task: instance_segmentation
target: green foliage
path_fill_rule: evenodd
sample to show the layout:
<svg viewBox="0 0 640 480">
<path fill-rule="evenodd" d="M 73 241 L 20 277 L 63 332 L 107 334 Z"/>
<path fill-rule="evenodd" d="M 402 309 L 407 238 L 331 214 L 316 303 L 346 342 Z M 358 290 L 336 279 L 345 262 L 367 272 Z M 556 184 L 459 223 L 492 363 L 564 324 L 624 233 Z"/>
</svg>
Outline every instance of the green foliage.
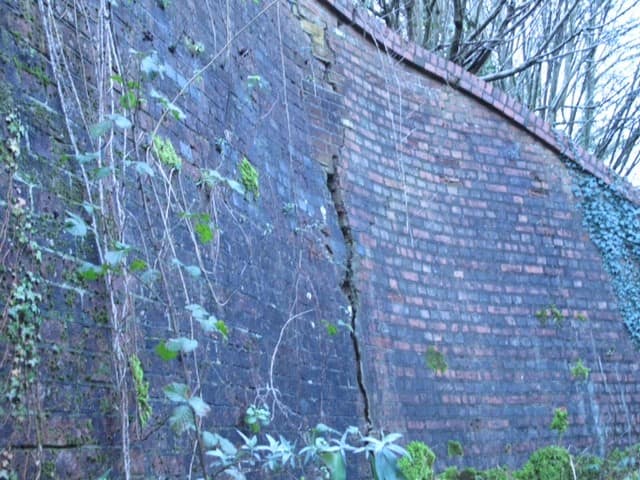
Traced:
<svg viewBox="0 0 640 480">
<path fill-rule="evenodd" d="M 422 442 L 414 441 L 409 443 L 406 449 L 408 454 L 398 460 L 398 468 L 406 480 L 431 480 L 433 477 L 433 467 L 436 457 L 433 451 L 427 445 Z"/>
<path fill-rule="evenodd" d="M 553 418 L 551 423 L 550 428 L 558 433 L 560 439 L 567 429 L 569 425 L 568 413 L 567 408 L 561 407 L 555 409 Z"/>
<path fill-rule="evenodd" d="M 170 139 L 158 136 L 153 136 L 153 146 L 157 157 L 161 163 L 171 168 L 179 171 L 182 166 L 182 159 L 178 156 Z"/>
<path fill-rule="evenodd" d="M 586 381 L 588 378 L 590 373 L 590 369 L 584 365 L 581 359 L 578 359 L 576 363 L 571 366 L 571 374 L 574 379 L 579 380 Z"/>
<path fill-rule="evenodd" d="M 573 480 L 570 456 L 566 449 L 556 446 L 550 446 L 538 450 L 534 453 L 520 471 L 515 472 L 515 480 Z"/>
<path fill-rule="evenodd" d="M 149 382 L 145 381 L 143 368 L 141 362 L 136 354 L 132 354 L 129 358 L 129 363 L 133 379 L 136 393 L 136 398 L 138 409 L 138 414 L 140 422 L 143 427 L 147 424 L 152 414 L 152 409 L 149 396 Z"/>
<path fill-rule="evenodd" d="M 601 458 L 591 455 L 582 455 L 575 458 L 576 477 L 580 480 L 600 480 L 604 462 Z M 605 478 L 611 478 L 610 476 Z"/>
<path fill-rule="evenodd" d="M 446 468 L 446 470 L 437 478 L 440 480 L 457 480 L 458 478 L 458 471 L 457 467 L 453 466 Z"/>
<path fill-rule="evenodd" d="M 365 452 L 369 458 L 375 480 L 396 480 L 401 478 L 400 472 L 398 471 L 397 462 L 399 458 L 407 454 L 406 450 L 395 443 L 402 437 L 397 433 L 393 433 L 386 435 L 382 435 L 381 439 L 371 436 L 362 437 L 363 446 L 355 450 L 355 452 Z"/>
<path fill-rule="evenodd" d="M 119 102 L 122 108 L 126 110 L 133 111 L 138 109 L 143 105 L 143 101 L 140 95 L 140 83 L 135 81 L 127 81 L 120 75 L 113 75 L 111 79 L 123 89 Z"/>
<path fill-rule="evenodd" d="M 447 363 L 443 354 L 434 347 L 430 346 L 425 354 L 425 360 L 427 367 L 431 369 L 435 373 L 445 373 L 448 367 Z"/>
<path fill-rule="evenodd" d="M 546 326 L 551 322 L 558 327 L 562 326 L 564 321 L 564 317 L 561 311 L 554 305 L 550 305 L 549 307 L 539 310 L 534 314 L 539 321 L 542 326 Z"/>
<path fill-rule="evenodd" d="M 245 188 L 239 183 L 220 174 L 217 170 L 211 169 L 202 169 L 200 172 L 200 178 L 197 185 L 208 187 L 206 188 L 213 188 L 219 184 L 225 184 L 234 191 L 242 195 L 245 195 Z"/>
<path fill-rule="evenodd" d="M 608 480 L 640 480 L 640 443 L 623 450 L 615 449 L 603 463 L 602 467 L 601 478 L 605 478 Z"/>
<path fill-rule="evenodd" d="M 262 406 L 250 405 L 247 409 L 244 418 L 244 422 L 249 428 L 252 433 L 259 433 L 262 427 L 265 427 L 269 425 L 271 418 L 271 414 L 267 406 Z"/>
<path fill-rule="evenodd" d="M 640 207 L 628 200 L 619 192 L 616 184 L 609 185 L 588 174 L 579 172 L 576 193 L 582 198 L 583 218 L 584 226 L 588 229 L 591 239 L 601 252 L 605 268 L 610 275 L 624 321 L 632 337 L 640 344 L 640 309 L 636 308 L 640 301 Z"/>
<path fill-rule="evenodd" d="M 336 336 L 338 333 L 338 327 L 335 325 L 325 320 L 323 323 L 327 332 L 328 336 Z"/>
<path fill-rule="evenodd" d="M 40 359 L 38 351 L 38 344 L 40 340 L 40 328 L 42 324 L 42 319 L 39 305 L 42 300 L 41 295 L 36 290 L 39 281 L 32 272 L 25 272 L 23 278 L 13 287 L 9 296 L 8 307 L 8 322 L 6 326 L 7 338 L 13 350 L 12 367 L 7 380 L 6 399 L 15 406 L 22 406 L 25 402 L 28 389 L 37 379 L 37 368 L 40 363 Z"/>
<path fill-rule="evenodd" d="M 259 198 L 259 175 L 256 169 L 246 157 L 243 157 L 239 165 L 240 173 L 240 178 L 241 182 L 244 187 L 246 192 L 251 193 L 255 199 Z"/>
<path fill-rule="evenodd" d="M 452 440 L 449 440 L 447 446 L 447 452 L 449 457 L 459 457 L 464 455 L 464 451 L 462 446 L 460 442 Z"/>
<path fill-rule="evenodd" d="M 185 45 L 190 54 L 195 57 L 204 53 L 205 49 L 204 44 L 189 37 L 189 36 L 185 35 L 184 40 Z"/>
<path fill-rule="evenodd" d="M 159 102 L 163 107 L 175 120 L 180 121 L 184 120 L 187 117 L 183 110 L 174 103 L 169 100 L 166 96 L 159 92 L 154 89 L 151 89 L 150 96 Z M 151 65 L 146 66 L 153 71 L 153 66 Z M 163 66 L 159 66 L 160 71 L 163 71 Z"/>
</svg>

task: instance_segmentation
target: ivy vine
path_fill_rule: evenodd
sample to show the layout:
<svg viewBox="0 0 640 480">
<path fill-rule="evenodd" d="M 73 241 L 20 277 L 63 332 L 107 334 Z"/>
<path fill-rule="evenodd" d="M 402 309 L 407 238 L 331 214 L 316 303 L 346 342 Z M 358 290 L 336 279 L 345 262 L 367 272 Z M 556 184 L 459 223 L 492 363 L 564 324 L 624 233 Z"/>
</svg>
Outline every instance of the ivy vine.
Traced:
<svg viewBox="0 0 640 480">
<path fill-rule="evenodd" d="M 606 270 L 611 275 L 612 283 L 625 324 L 636 343 L 640 344 L 640 208 L 620 193 L 618 185 L 609 185 L 593 176 L 583 173 L 577 179 L 576 192 L 582 202 L 583 214 L 583 224 L 587 229 L 593 242 L 601 252 Z"/>
</svg>

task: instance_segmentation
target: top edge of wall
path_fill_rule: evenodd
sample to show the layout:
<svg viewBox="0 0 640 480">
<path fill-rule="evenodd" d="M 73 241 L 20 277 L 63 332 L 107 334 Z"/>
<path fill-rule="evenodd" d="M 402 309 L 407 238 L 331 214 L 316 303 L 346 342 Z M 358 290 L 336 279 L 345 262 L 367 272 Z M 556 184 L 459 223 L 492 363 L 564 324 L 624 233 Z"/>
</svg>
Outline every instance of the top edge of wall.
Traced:
<svg viewBox="0 0 640 480">
<path fill-rule="evenodd" d="M 582 169 L 610 185 L 615 186 L 615 191 L 635 203 L 640 205 L 640 191 L 625 179 L 621 177 L 590 153 L 575 143 L 565 134 L 553 129 L 551 125 L 533 113 L 525 106 L 498 88 L 465 70 L 460 66 L 404 39 L 363 7 L 353 4 L 353 0 L 316 0 L 330 7 L 346 22 L 357 29 L 370 41 L 382 46 L 389 52 L 399 56 L 403 61 L 444 83 L 478 100 L 525 130 L 557 153 L 569 159 Z"/>
</svg>

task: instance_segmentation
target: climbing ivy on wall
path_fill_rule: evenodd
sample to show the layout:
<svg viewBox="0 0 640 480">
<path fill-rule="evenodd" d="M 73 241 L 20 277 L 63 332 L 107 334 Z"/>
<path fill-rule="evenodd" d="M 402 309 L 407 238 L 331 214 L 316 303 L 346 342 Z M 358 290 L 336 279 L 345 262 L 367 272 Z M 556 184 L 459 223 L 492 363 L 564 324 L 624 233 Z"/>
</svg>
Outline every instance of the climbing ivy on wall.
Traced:
<svg viewBox="0 0 640 480">
<path fill-rule="evenodd" d="M 617 185 L 609 185 L 591 175 L 583 173 L 577 177 L 576 192 L 582 202 L 584 226 L 588 229 L 592 240 L 601 252 L 606 270 L 611 276 L 613 288 L 618 298 L 619 305 L 625 324 L 636 343 L 640 345 L 640 209 L 621 194 Z"/>
</svg>

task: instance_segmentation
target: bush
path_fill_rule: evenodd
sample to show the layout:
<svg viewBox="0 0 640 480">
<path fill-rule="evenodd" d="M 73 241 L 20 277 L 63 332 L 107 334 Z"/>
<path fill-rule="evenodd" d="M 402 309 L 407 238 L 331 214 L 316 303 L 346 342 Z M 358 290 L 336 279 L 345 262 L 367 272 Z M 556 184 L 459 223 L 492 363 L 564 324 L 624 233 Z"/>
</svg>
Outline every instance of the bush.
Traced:
<svg viewBox="0 0 640 480">
<path fill-rule="evenodd" d="M 597 456 L 591 455 L 582 455 L 575 458 L 576 475 L 579 480 L 600 480 L 601 476 L 601 472 L 603 469 L 603 460 Z"/>
<path fill-rule="evenodd" d="M 623 450 L 614 450 L 606 459 L 603 466 L 603 470 L 601 478 L 605 478 L 608 480 L 640 480 L 640 443 Z"/>
<path fill-rule="evenodd" d="M 570 456 L 566 449 L 556 446 L 551 446 L 536 450 L 521 470 L 515 473 L 515 479 L 520 480 L 573 480 Z"/>
<path fill-rule="evenodd" d="M 403 457 L 398 461 L 397 465 L 405 480 L 432 480 L 433 476 L 433 467 L 436 457 L 432 450 L 422 442 L 414 441 L 407 445 L 407 451 L 409 455 Z"/>
</svg>

